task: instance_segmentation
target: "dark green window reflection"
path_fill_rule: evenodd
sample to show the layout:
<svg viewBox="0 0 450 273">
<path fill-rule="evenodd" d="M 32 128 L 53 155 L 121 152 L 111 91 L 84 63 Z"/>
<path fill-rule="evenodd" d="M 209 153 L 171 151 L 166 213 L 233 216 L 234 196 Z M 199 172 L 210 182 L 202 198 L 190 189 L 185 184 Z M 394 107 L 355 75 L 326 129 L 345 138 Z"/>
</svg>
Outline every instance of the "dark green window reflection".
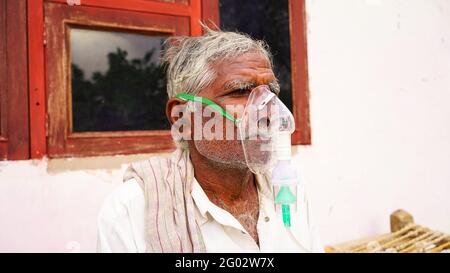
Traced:
<svg viewBox="0 0 450 273">
<path fill-rule="evenodd" d="M 274 72 L 279 80 L 281 89 L 280 96 L 281 100 L 292 110 L 291 68 L 290 55 L 289 13 L 288 0 L 220 0 L 220 26 L 222 30 L 243 32 L 248 34 L 252 37 L 261 40 L 265 40 L 269 45 L 274 56 Z"/>
<path fill-rule="evenodd" d="M 165 36 L 155 36 L 140 34 L 71 28 L 70 33 L 72 92 L 72 127 L 74 132 L 113 131 L 146 130 L 159 130 L 171 128 L 165 116 L 165 106 L 167 99 L 165 73 L 160 64 L 160 53 Z"/>
</svg>

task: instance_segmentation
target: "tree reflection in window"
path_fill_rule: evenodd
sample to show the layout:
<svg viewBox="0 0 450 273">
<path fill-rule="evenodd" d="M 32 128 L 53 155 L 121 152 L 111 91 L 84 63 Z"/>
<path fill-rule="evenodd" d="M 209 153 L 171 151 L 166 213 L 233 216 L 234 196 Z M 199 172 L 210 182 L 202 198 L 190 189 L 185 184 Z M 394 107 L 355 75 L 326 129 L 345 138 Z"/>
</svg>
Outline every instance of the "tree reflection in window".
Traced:
<svg viewBox="0 0 450 273">
<path fill-rule="evenodd" d="M 100 41 L 104 41 L 103 32 L 90 30 L 83 30 L 75 36 L 80 40 L 71 40 L 72 50 L 72 132 L 115 131 L 152 130 L 160 130 L 170 128 L 165 115 L 165 105 L 167 100 L 165 72 L 159 61 L 159 51 L 165 38 L 133 34 L 115 33 L 106 33 L 110 35 L 117 35 L 126 38 L 125 49 L 118 47 L 113 51 L 103 54 L 105 50 Z M 130 58 L 128 51 L 142 52 L 142 44 L 150 49 L 140 58 Z M 154 40 L 150 43 L 134 42 L 138 39 L 142 40 L 143 37 Z M 107 60 L 99 70 L 92 70 L 94 66 L 99 68 L 99 64 L 105 56 Z M 93 50 L 97 52 L 88 56 L 75 50 L 84 51 Z M 80 33 L 90 40 L 82 39 Z"/>
</svg>

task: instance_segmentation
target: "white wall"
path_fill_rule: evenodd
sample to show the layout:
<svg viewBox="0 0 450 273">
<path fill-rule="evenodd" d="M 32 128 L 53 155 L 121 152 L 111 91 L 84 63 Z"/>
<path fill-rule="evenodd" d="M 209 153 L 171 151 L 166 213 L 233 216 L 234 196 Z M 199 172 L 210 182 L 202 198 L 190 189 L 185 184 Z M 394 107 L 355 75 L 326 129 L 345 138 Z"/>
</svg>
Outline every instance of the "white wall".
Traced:
<svg viewBox="0 0 450 273">
<path fill-rule="evenodd" d="M 39 161 L 28 161 L 0 162 L 0 252 L 92 252 L 96 250 L 96 225 L 97 217 L 101 204 L 105 197 L 114 187 L 120 183 L 122 169 L 110 171 L 103 170 L 81 171 L 70 171 L 58 173 L 48 173 L 46 160 Z"/>
<path fill-rule="evenodd" d="M 450 65 L 450 1 L 442 0 L 307 0 L 308 22 L 308 39 L 311 104 L 312 147 L 297 147 L 295 159 L 308 188 L 315 219 L 326 245 L 389 231 L 389 214 L 396 209 L 403 208 L 411 212 L 419 223 L 450 233 Z M 0 251 L 95 251 L 96 237 L 96 218 L 100 205 L 107 193 L 120 183 L 124 165 L 118 164 L 115 169 L 54 172 L 48 171 L 47 160 L 39 161 L 0 162 Z M 69 169 L 70 160 L 54 169 Z"/>
<path fill-rule="evenodd" d="M 399 208 L 404 208 L 415 216 L 416 222 L 450 233 L 450 0 L 307 0 L 308 26 L 308 44 L 311 105 L 312 147 L 299 147 L 297 157 L 315 209 L 315 217 L 325 243 L 338 242 L 389 231 L 389 214 Z"/>
</svg>

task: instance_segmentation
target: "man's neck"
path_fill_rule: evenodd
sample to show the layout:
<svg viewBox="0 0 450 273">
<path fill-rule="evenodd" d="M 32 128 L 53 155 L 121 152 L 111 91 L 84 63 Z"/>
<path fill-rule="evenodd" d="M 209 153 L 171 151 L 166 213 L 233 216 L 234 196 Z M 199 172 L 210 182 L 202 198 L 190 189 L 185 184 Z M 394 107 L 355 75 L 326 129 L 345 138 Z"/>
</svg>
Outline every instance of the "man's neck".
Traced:
<svg viewBox="0 0 450 273">
<path fill-rule="evenodd" d="M 256 226 L 259 214 L 259 201 L 256 180 L 253 174 L 248 168 L 240 167 L 214 162 L 199 154 L 197 150 L 190 148 L 190 156 L 194 169 L 195 177 L 211 202 L 232 214 L 243 226 L 259 246 L 259 240 Z"/>
</svg>

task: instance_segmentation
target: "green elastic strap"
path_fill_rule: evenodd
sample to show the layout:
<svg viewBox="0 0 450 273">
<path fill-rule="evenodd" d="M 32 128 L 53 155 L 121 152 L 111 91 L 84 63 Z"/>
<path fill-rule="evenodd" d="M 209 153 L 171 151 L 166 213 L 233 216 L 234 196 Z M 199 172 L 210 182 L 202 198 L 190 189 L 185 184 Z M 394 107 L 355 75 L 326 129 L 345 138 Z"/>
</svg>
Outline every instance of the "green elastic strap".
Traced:
<svg viewBox="0 0 450 273">
<path fill-rule="evenodd" d="M 192 101 L 199 102 L 208 106 L 209 106 L 220 113 L 223 116 L 232 121 L 239 124 L 240 120 L 239 119 L 235 119 L 232 115 L 227 112 L 220 106 L 214 102 L 206 98 L 189 94 L 182 93 L 175 96 L 177 98 L 179 98 L 188 101 Z"/>
</svg>

